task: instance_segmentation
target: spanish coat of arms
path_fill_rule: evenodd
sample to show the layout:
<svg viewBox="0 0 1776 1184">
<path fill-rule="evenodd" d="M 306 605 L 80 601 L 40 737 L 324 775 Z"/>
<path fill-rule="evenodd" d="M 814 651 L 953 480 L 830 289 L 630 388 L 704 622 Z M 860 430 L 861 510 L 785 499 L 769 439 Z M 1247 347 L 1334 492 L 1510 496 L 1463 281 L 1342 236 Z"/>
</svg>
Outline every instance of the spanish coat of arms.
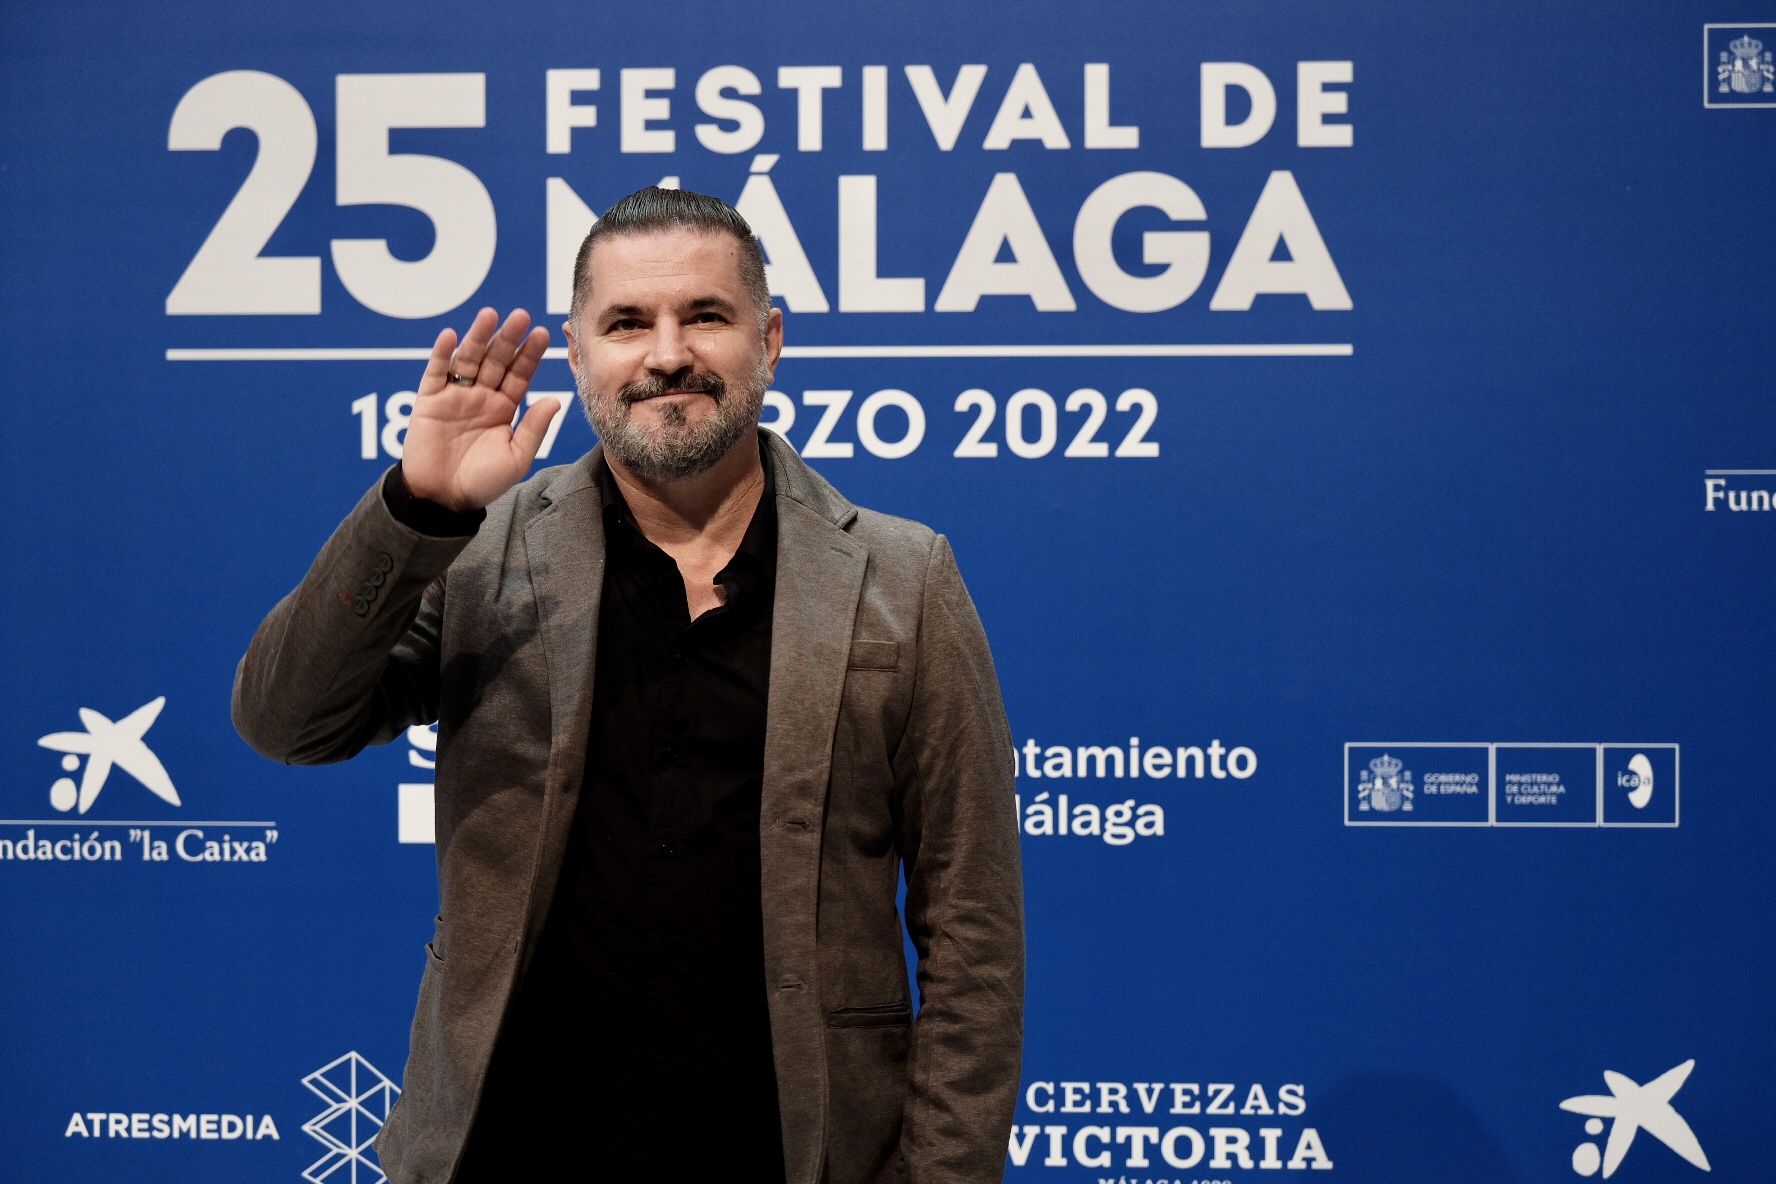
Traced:
<svg viewBox="0 0 1776 1184">
<path fill-rule="evenodd" d="M 1359 796 L 1359 811 L 1412 812 L 1414 791 L 1411 771 L 1403 769 L 1403 761 L 1385 753 L 1369 762 L 1369 767 L 1360 773 Z"/>
<path fill-rule="evenodd" d="M 1771 51 L 1765 49 L 1763 43 L 1747 34 L 1729 44 L 1730 53 L 1721 50 L 1716 68 L 1719 92 L 1745 95 L 1776 92 L 1776 58 Z"/>
</svg>

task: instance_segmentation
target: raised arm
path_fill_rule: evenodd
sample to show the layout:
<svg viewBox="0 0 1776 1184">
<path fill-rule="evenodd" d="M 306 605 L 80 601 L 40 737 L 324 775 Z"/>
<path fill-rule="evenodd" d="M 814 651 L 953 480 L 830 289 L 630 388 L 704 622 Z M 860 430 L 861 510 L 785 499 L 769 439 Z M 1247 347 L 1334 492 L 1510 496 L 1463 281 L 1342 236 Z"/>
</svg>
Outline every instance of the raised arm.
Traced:
<svg viewBox="0 0 1776 1184">
<path fill-rule="evenodd" d="M 511 424 L 549 340 L 546 328 L 530 329 L 528 313 L 516 309 L 501 326 L 493 309 L 482 309 L 460 343 L 451 328 L 439 333 L 420 385 L 400 464 L 369 490 L 330 537 L 298 586 L 260 624 L 237 671 L 233 697 L 234 725 L 246 741 L 265 756 L 288 763 L 321 763 L 345 759 L 369 744 L 388 741 L 409 725 L 437 719 L 440 651 L 446 568 L 471 539 L 482 509 L 525 475 L 560 404 L 551 399 L 528 410 L 514 431 Z M 414 527 L 443 517 L 461 522 L 463 534 L 430 534 Z M 392 511 L 389 494 L 408 494 L 431 514 Z"/>
</svg>

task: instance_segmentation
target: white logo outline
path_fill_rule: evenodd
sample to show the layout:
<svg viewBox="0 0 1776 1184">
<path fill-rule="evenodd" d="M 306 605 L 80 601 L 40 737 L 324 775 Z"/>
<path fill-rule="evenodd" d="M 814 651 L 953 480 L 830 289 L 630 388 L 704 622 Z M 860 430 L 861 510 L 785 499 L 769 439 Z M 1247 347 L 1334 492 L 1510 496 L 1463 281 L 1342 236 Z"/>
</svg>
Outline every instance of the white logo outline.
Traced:
<svg viewBox="0 0 1776 1184">
<path fill-rule="evenodd" d="M 372 1159 L 374 1137 L 379 1133 L 403 1090 L 354 1049 L 305 1076 L 301 1083 L 328 1105 L 320 1113 L 302 1125 L 302 1130 L 328 1149 L 324 1155 L 301 1173 L 312 1184 L 330 1184 L 335 1173 L 347 1168 L 345 1179 L 363 1184 L 383 1184 L 387 1179 L 377 1160 Z"/>
</svg>

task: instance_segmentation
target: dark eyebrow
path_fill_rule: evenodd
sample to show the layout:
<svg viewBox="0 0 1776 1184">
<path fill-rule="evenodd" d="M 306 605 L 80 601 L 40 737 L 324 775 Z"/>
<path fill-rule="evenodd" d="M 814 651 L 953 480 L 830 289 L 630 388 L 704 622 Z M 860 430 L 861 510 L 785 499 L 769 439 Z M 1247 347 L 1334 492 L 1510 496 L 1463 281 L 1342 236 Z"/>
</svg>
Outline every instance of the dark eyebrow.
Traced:
<svg viewBox="0 0 1776 1184">
<path fill-rule="evenodd" d="M 616 320 L 631 318 L 640 318 L 644 315 L 643 311 L 639 306 L 631 305 L 614 305 L 606 308 L 600 313 L 599 322 L 602 326 Z"/>
<path fill-rule="evenodd" d="M 734 304 L 716 295 L 705 295 L 693 299 L 686 304 L 686 311 L 694 314 L 703 311 L 716 311 L 732 319 L 735 315 Z M 632 304 L 611 305 L 600 312 L 599 325 L 606 325 L 626 318 L 647 319 L 650 314 L 641 307 Z"/>
<path fill-rule="evenodd" d="M 713 310 L 732 317 L 734 313 L 734 306 L 726 300 L 716 296 L 704 296 L 692 300 L 688 306 L 688 311 L 695 312 Z"/>
</svg>

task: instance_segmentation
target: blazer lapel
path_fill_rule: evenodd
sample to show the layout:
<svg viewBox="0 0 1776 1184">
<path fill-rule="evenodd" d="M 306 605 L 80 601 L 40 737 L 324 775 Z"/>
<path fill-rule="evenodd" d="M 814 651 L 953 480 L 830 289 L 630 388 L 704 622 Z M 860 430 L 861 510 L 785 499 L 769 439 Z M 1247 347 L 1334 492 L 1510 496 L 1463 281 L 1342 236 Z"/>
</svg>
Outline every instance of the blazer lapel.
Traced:
<svg viewBox="0 0 1776 1184">
<path fill-rule="evenodd" d="M 774 954 L 774 937 L 783 940 L 790 915 L 772 908 L 788 901 L 807 902 L 805 935 L 797 934 L 797 949 L 812 955 L 813 896 L 818 874 L 818 841 L 832 761 L 832 748 L 854 625 L 868 556 L 867 547 L 845 531 L 858 511 L 804 462 L 780 437 L 761 428 L 777 488 L 778 544 L 761 811 L 765 864 L 767 958 Z M 770 836 L 803 829 L 815 841 L 781 852 L 770 846 Z"/>
<path fill-rule="evenodd" d="M 772 627 L 762 808 L 766 828 L 798 818 L 818 834 L 831 765 L 833 740 L 867 554 L 865 547 L 798 502 L 779 498 L 778 565 Z"/>
<path fill-rule="evenodd" d="M 831 490 L 786 447 L 773 447 L 777 462 L 779 531 L 760 824 L 762 906 L 766 970 L 788 1179 L 796 1184 L 812 1184 L 819 1176 L 826 1122 L 824 1028 L 817 985 L 817 914 L 823 821 L 833 758 L 833 746 L 854 624 L 867 561 L 867 548 L 839 527 L 856 515 L 847 502 L 825 500 L 809 481 Z"/>
<path fill-rule="evenodd" d="M 541 627 L 550 692 L 551 741 L 537 851 L 527 902 L 524 947 L 527 961 L 546 919 L 562 862 L 584 773 L 592 704 L 597 636 L 605 560 L 602 506 L 594 476 L 600 451 L 596 447 L 558 488 L 550 490 L 551 505 L 531 520 L 524 533 L 524 547 Z"/>
</svg>

